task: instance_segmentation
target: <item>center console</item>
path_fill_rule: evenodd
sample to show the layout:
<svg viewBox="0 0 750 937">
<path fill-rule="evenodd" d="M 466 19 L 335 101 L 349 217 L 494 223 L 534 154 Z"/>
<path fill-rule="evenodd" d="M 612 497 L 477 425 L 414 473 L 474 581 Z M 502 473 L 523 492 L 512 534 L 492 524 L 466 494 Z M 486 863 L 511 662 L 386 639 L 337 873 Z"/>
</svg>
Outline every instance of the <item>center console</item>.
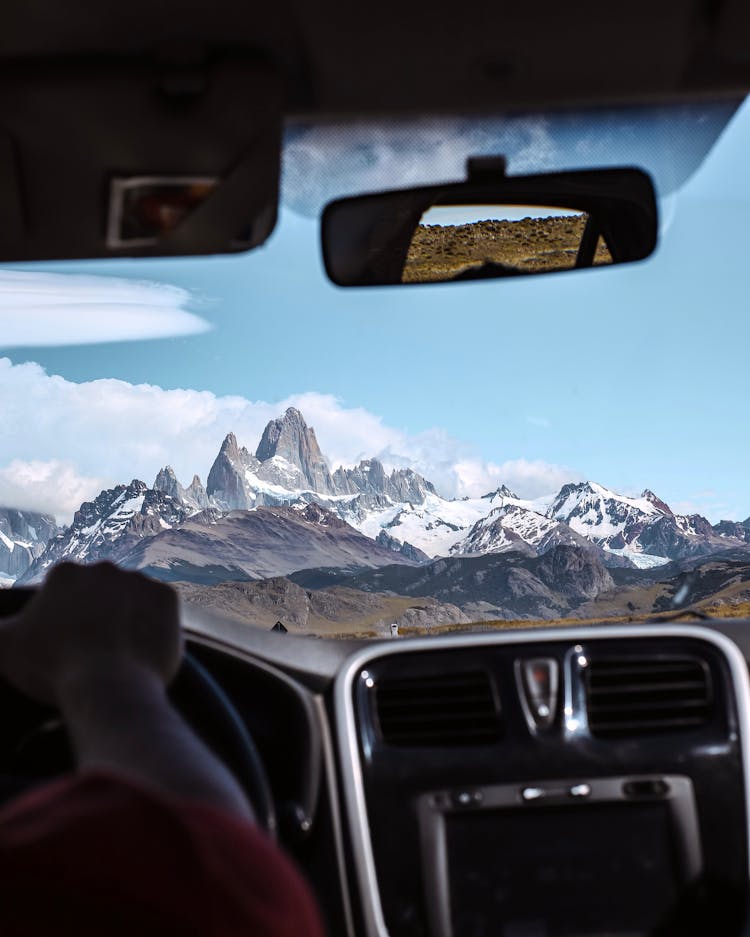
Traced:
<svg viewBox="0 0 750 937">
<path fill-rule="evenodd" d="M 358 654 L 338 680 L 336 698 L 342 774 L 365 930 L 369 937 L 632 937 L 650 934 L 673 914 L 697 883 L 710 880 L 743 892 L 749 875 L 746 776 L 748 697 L 747 666 L 734 644 L 705 628 L 591 628 L 585 632 L 513 632 L 388 643 Z"/>
</svg>

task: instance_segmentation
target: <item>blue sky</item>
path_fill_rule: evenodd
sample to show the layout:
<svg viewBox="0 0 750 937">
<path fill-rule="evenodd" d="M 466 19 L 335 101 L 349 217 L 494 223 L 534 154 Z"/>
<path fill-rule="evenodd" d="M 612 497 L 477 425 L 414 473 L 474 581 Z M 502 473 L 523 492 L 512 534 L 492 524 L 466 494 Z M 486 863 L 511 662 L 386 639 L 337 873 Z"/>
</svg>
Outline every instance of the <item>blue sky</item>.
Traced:
<svg viewBox="0 0 750 937">
<path fill-rule="evenodd" d="M 662 240 L 655 257 L 639 265 L 546 277 L 425 287 L 343 290 L 328 284 L 321 269 L 317 221 L 297 212 L 314 209 L 326 191 L 302 191 L 289 184 L 278 228 L 266 246 L 250 254 L 228 258 L 11 266 L 29 278 L 22 291 L 0 271 L 0 315 L 10 363 L 0 375 L 0 393 L 11 416 L 0 431 L 0 501 L 18 500 L 63 513 L 98 486 L 154 472 L 167 460 L 183 475 L 206 474 L 224 431 L 240 428 L 254 447 L 256 428 L 290 402 L 296 402 L 316 427 L 324 449 L 335 462 L 378 454 L 392 464 L 411 464 L 434 477 L 448 494 L 481 494 L 480 488 L 505 481 L 534 497 L 568 479 L 591 478 L 624 493 L 650 487 L 677 509 L 739 519 L 750 515 L 750 448 L 746 426 L 750 397 L 748 267 L 750 108 L 744 104 L 696 174 L 665 202 Z M 632 137 L 631 163 L 647 140 L 663 191 L 680 181 L 678 158 L 686 146 L 665 119 L 645 126 L 633 115 L 594 134 L 568 133 L 547 125 L 533 125 L 517 146 L 517 172 L 535 145 L 541 156 L 532 169 L 573 162 L 599 164 L 622 159 L 623 141 Z M 364 186 L 392 180 L 400 162 L 382 143 L 364 158 Z M 46 293 L 67 297 L 51 307 L 29 299 L 37 272 L 48 274 Z M 438 148 L 437 142 L 399 177 L 407 185 Z M 430 163 L 431 178 L 456 171 L 450 160 Z M 55 472 L 66 473 L 58 505 L 52 494 Z M 152 281 L 152 287 L 102 280 L 100 276 Z M 160 389 L 210 392 L 191 396 L 159 393 Z M 40 332 L 67 344 L 47 348 Z M 695 141 L 702 132 L 695 122 L 686 127 Z M 83 276 L 74 290 L 63 275 Z M 17 368 L 33 360 L 40 368 Z"/>
</svg>

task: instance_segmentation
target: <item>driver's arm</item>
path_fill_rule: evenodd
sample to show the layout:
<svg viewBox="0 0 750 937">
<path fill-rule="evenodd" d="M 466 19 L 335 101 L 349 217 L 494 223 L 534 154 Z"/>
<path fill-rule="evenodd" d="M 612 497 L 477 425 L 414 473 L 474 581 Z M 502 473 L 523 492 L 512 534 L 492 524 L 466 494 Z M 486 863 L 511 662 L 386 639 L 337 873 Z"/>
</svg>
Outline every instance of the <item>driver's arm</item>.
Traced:
<svg viewBox="0 0 750 937">
<path fill-rule="evenodd" d="M 58 566 L 21 614 L 0 624 L 0 675 L 28 695 L 59 706 L 73 740 L 79 773 L 32 790 L 0 809 L 0 934 L 4 937 L 37 937 L 53 933 L 92 937 L 164 937 L 165 933 L 207 937 L 322 937 L 323 931 L 313 896 L 291 862 L 248 817 L 250 809 L 236 782 L 171 706 L 164 689 L 178 667 L 182 649 L 174 592 L 167 587 L 106 564 L 90 567 Z"/>
<path fill-rule="evenodd" d="M 204 745 L 169 702 L 164 688 L 178 667 L 182 650 L 176 595 L 171 588 L 133 572 L 126 572 L 106 563 L 89 567 L 61 564 L 51 571 L 43 587 L 18 616 L 5 620 L 0 629 L 0 672 L 6 680 L 34 699 L 58 705 L 70 734 L 79 769 L 106 769 L 151 786 L 171 796 L 202 802 L 251 818 L 252 812 L 242 791 L 228 770 Z"/>
</svg>

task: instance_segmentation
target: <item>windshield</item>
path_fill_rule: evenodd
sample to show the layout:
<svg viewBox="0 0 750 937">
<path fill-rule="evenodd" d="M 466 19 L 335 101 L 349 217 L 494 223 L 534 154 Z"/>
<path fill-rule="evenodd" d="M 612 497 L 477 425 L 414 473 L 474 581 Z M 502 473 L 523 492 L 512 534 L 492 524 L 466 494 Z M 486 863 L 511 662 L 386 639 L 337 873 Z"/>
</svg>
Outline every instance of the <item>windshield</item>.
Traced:
<svg viewBox="0 0 750 937">
<path fill-rule="evenodd" d="M 750 612 L 750 494 L 746 421 L 749 375 L 746 271 L 750 105 L 724 101 L 680 106 L 486 118 L 431 119 L 338 125 L 292 122 L 285 131 L 281 211 L 277 228 L 264 247 L 232 257 L 9 265 L 0 270 L 0 586 L 34 584 L 57 562 L 110 560 L 174 583 L 186 601 L 259 628 L 325 636 L 430 634 L 457 628 L 509 627 L 512 623 L 624 620 L 694 608 L 715 616 Z M 467 156 L 504 155 L 511 174 L 610 166 L 637 166 L 652 174 L 659 195 L 659 248 L 649 260 L 631 265 L 493 282 L 341 289 L 326 281 L 320 254 L 320 212 L 337 197 L 463 179 Z"/>
</svg>

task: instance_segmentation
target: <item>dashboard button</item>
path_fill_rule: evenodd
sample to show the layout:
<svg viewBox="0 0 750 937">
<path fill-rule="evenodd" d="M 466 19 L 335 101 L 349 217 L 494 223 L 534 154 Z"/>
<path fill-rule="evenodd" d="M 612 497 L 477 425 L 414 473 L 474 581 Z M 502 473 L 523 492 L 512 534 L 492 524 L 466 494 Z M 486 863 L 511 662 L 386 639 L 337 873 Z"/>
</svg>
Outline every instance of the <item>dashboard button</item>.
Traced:
<svg viewBox="0 0 750 937">
<path fill-rule="evenodd" d="M 542 729 L 550 727 L 554 722 L 557 705 L 559 675 L 557 659 L 552 658 L 533 658 L 521 662 L 520 666 L 521 678 L 521 689 L 524 694 L 526 707 L 537 727 Z"/>
</svg>

